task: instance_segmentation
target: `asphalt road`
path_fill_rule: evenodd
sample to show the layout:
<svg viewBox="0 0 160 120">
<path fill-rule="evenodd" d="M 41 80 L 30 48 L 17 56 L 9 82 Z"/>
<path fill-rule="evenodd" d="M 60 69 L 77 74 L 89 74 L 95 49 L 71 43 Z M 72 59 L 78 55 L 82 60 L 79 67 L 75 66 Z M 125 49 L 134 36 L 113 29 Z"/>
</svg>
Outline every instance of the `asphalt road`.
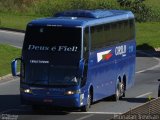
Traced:
<svg viewBox="0 0 160 120">
<path fill-rule="evenodd" d="M 60 111 L 56 108 L 43 111 L 36 112 L 36 113 L 32 111 L 30 106 L 22 106 L 20 105 L 19 94 L 19 78 L 16 78 L 10 81 L 6 80 L 0 82 L 0 119 L 3 118 L 8 117 L 12 117 L 24 120 L 33 120 L 37 119 L 42 120 L 51 120 L 49 119 L 56 120 L 58 119 L 65 120 L 106 120 L 113 117 L 116 114 L 124 113 L 125 112 L 148 101 L 148 97 L 151 96 L 152 98 L 156 98 L 158 93 L 158 81 L 156 80 L 160 79 L 160 58 L 148 57 L 147 53 L 138 53 L 137 56 L 136 79 L 134 87 L 133 87 L 126 92 L 126 97 L 118 102 L 114 102 L 109 99 L 108 98 L 97 102 L 93 104 L 89 112 L 85 113 L 80 112 L 76 110 L 63 110 L 65 111 L 60 110 Z M 0 43 L 4 43 L 9 44 L 13 46 L 21 47 L 23 42 L 24 34 L 18 33 L 0 31 Z"/>
<path fill-rule="evenodd" d="M 7 44 L 20 48 L 21 48 L 23 44 L 24 34 L 24 33 L 11 32 L 9 31 L 0 30 L 0 43 Z"/>
</svg>

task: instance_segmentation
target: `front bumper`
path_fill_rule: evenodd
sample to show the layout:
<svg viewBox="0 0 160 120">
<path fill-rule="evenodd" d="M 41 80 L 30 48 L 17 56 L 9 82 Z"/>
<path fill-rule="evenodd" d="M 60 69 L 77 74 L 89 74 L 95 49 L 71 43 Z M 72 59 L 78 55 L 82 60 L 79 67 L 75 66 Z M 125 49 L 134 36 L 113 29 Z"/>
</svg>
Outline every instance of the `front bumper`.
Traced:
<svg viewBox="0 0 160 120">
<path fill-rule="evenodd" d="M 23 93 L 21 95 L 21 100 L 22 104 L 29 105 L 49 105 L 53 106 L 66 107 L 79 107 L 81 106 L 80 102 L 81 104 L 80 99 L 80 94 L 71 95 L 57 96 L 40 96 L 31 94 L 27 94 Z"/>
</svg>

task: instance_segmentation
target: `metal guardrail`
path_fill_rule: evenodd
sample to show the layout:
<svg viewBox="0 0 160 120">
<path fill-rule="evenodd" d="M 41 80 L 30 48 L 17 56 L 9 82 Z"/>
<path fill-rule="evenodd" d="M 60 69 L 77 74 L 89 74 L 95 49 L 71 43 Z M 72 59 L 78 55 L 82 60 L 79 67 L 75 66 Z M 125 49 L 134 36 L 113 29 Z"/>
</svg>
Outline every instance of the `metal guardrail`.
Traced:
<svg viewBox="0 0 160 120">
<path fill-rule="evenodd" d="M 130 110 L 127 112 L 120 115 L 115 116 L 112 120 L 160 120 L 160 98 L 155 98 L 157 99 L 154 99 L 142 105 Z"/>
</svg>

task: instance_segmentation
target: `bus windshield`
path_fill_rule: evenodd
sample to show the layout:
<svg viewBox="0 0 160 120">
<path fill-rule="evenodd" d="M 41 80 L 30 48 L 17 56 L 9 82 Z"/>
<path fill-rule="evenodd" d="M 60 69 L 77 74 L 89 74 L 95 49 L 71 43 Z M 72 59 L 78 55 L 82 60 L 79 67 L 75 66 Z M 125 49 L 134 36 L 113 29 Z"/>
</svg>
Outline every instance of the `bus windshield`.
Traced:
<svg viewBox="0 0 160 120">
<path fill-rule="evenodd" d="M 48 26 L 44 27 L 38 26 L 28 26 L 23 47 L 23 51 L 22 56 L 25 62 L 24 61 L 25 69 L 25 79 L 24 81 L 31 84 L 53 85 L 66 85 L 77 84 L 77 82 L 76 78 L 78 74 L 80 55 L 81 57 L 81 29 L 79 28 L 68 28 L 64 27 Z"/>
</svg>

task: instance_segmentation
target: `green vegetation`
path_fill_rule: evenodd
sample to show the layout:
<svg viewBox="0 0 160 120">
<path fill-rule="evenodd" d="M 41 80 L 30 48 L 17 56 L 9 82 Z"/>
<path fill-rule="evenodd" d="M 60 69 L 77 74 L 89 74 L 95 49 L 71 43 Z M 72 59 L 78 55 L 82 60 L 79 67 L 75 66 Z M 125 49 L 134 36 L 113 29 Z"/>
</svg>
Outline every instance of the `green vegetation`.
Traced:
<svg viewBox="0 0 160 120">
<path fill-rule="evenodd" d="M 56 13 L 62 11 L 66 10 L 83 9 L 119 9 L 120 7 L 118 3 L 117 4 L 116 0 L 53 0 L 55 1 L 51 0 L 47 0 L 43 1 L 39 1 L 35 2 L 35 6 L 33 10 L 34 10 L 36 14 L 41 15 L 47 16 L 51 16 Z"/>
<path fill-rule="evenodd" d="M 140 0 L 5 0 L 5 2 L 2 0 L 0 0 L 0 12 L 14 14 L 18 14 L 36 16 L 51 16 L 55 13 L 66 10 L 83 9 L 125 9 L 130 10 L 135 13 L 136 17 L 137 20 L 142 21 L 140 20 L 147 21 L 151 21 L 150 16 L 154 17 L 154 19 L 155 21 L 160 20 L 160 17 L 158 17 L 158 13 L 154 8 L 152 11 L 151 6 L 149 1 L 147 0 L 144 2 Z M 156 5 L 155 5 L 156 7 L 158 6 Z"/>
<path fill-rule="evenodd" d="M 27 23 L 32 20 L 37 18 L 38 17 L 32 16 L 16 15 L 10 14 L 0 13 L 0 27 L 5 28 L 12 28 L 21 30 L 25 30 L 26 26 Z"/>
<path fill-rule="evenodd" d="M 11 68 L 10 70 L 11 66 L 11 61 L 16 57 L 14 56 L 19 57 L 20 57 L 21 50 L 10 46 L 8 45 L 6 45 L 0 44 L 0 59 L 1 57 L 0 62 L 0 77 L 8 74 L 11 73 Z"/>
<path fill-rule="evenodd" d="M 146 21 L 152 21 L 150 22 L 156 21 L 160 21 L 160 9 L 159 4 L 160 6 L 160 2 L 159 0 L 155 0 L 151 1 L 152 0 L 146 0 L 143 2 L 137 2 L 142 0 L 4 0 L 6 1 L 0 0 L 0 27 L 4 27 L 21 29 L 25 29 L 26 24 L 31 20 L 36 18 L 43 17 L 53 16 L 55 13 L 66 10 L 83 9 L 125 9 L 133 11 L 136 16 L 137 21 L 141 22 Z"/>
<path fill-rule="evenodd" d="M 38 14 L 43 16 L 46 15 L 53 15 L 53 13 L 64 10 L 68 9 L 96 9 L 97 7 L 100 8 L 107 8 L 112 7 L 110 8 L 117 7 L 115 8 L 119 7 L 116 1 L 118 0 L 5 0 L 5 3 L 4 0 L 0 0 L 0 12 L 20 13 L 22 13 L 22 14 L 26 12 L 30 15 L 32 14 L 36 15 Z"/>
<path fill-rule="evenodd" d="M 160 0 L 146 0 L 145 3 L 146 5 L 150 7 L 152 11 L 152 15 L 151 18 L 152 20 L 150 21 L 156 21 L 157 18 L 157 21 L 160 21 Z"/>
<path fill-rule="evenodd" d="M 148 6 L 152 7 L 153 9 L 160 10 L 160 0 L 145 0 L 144 3 Z"/>
<path fill-rule="evenodd" d="M 159 38 L 160 34 L 160 22 L 148 22 L 146 23 L 137 23 L 136 25 L 137 43 L 138 49 L 150 49 L 152 47 L 156 48 L 160 48 L 160 36 Z M 148 45 L 148 47 L 146 46 L 143 47 L 144 44 Z"/>
</svg>

